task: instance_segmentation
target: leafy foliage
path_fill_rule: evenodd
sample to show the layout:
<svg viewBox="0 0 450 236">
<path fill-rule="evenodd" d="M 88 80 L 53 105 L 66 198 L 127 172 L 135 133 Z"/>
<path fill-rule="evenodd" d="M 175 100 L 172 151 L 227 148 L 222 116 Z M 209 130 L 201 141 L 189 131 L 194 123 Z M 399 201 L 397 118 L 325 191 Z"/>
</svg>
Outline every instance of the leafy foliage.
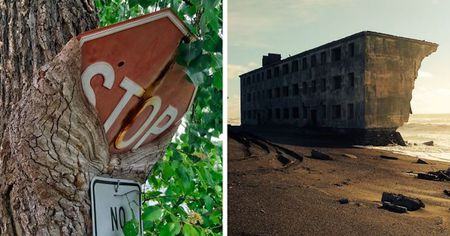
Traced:
<svg viewBox="0 0 450 236">
<path fill-rule="evenodd" d="M 142 217 L 144 226 L 144 234 L 149 235 L 220 235 L 222 230 L 222 146 L 219 137 L 222 131 L 222 2 L 217 0 L 95 0 L 96 6 L 99 12 L 100 22 L 102 26 L 111 24 L 147 13 L 169 7 L 183 20 L 195 37 L 191 42 L 180 42 L 176 62 L 186 67 L 188 77 L 198 88 L 196 97 L 191 111 L 187 114 L 183 123 L 185 129 L 183 133 L 178 135 L 168 147 L 165 157 L 154 166 L 152 175 L 148 177 L 149 190 L 143 193 L 144 204 Z M 125 235 L 136 235 L 136 221 L 129 221 L 124 228 Z"/>
</svg>

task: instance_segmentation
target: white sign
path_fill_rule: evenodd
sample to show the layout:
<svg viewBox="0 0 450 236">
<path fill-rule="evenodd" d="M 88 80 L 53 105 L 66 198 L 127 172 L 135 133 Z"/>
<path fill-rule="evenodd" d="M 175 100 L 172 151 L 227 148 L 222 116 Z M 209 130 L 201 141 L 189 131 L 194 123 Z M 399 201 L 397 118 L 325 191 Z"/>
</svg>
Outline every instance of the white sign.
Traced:
<svg viewBox="0 0 450 236">
<path fill-rule="evenodd" d="M 91 197 L 91 207 L 93 231 L 93 235 L 104 236 L 104 235 L 113 236 L 120 236 L 124 235 L 122 230 L 126 223 L 133 218 L 133 214 L 139 224 L 140 236 L 142 231 L 141 217 L 141 191 L 140 184 L 134 181 L 122 179 L 118 179 L 99 177 L 94 177 L 91 183 L 90 189 Z"/>
</svg>

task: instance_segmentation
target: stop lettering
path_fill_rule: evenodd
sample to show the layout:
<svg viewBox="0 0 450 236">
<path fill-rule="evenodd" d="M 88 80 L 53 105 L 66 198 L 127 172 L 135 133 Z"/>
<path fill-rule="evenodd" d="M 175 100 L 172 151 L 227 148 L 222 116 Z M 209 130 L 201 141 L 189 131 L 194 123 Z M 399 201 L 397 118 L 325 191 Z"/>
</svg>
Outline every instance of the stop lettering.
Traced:
<svg viewBox="0 0 450 236">
<path fill-rule="evenodd" d="M 192 102 L 196 87 L 185 78 L 184 68 L 174 62 L 176 50 L 183 37 L 188 34 L 187 29 L 171 10 L 164 10 L 114 25 L 85 33 L 78 37 L 82 46 L 82 74 L 81 79 L 83 91 L 89 103 L 98 111 L 99 117 L 104 127 L 112 153 L 122 153 L 138 148 L 155 141 L 167 131 L 176 127 Z"/>
</svg>

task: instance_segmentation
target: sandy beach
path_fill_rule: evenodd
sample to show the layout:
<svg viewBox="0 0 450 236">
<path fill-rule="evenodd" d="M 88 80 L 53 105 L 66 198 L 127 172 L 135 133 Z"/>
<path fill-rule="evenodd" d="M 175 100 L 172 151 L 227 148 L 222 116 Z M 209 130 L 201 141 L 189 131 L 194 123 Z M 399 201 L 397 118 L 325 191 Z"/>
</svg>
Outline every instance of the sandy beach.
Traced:
<svg viewBox="0 0 450 236">
<path fill-rule="evenodd" d="M 446 189 L 450 190 L 450 183 L 418 179 L 416 173 L 448 169 L 450 163 L 426 160 L 427 164 L 417 164 L 417 158 L 385 151 L 353 147 L 332 136 L 318 136 L 306 133 L 300 134 L 294 130 L 269 128 L 243 130 L 232 126 L 229 130 L 228 149 L 228 235 L 450 235 L 450 198 L 442 192 Z M 420 199 L 425 203 L 425 208 L 403 214 L 391 212 L 382 208 L 380 200 L 383 192 L 392 192 Z M 329 155 L 333 160 L 319 160 L 310 157 L 313 149 Z M 338 201 L 343 198 L 348 198 L 349 204 L 343 204 Z M 392 157 L 392 159 L 382 158 L 382 155 Z"/>
</svg>

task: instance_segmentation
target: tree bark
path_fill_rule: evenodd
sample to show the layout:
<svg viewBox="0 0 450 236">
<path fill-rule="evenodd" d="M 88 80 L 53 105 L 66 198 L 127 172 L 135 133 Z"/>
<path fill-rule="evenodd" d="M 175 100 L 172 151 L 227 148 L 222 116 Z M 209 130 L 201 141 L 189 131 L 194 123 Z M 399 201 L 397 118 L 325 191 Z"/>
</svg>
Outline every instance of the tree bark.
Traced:
<svg viewBox="0 0 450 236">
<path fill-rule="evenodd" d="M 82 93 L 80 77 L 81 58 L 79 42 L 73 37 L 86 30 L 96 28 L 97 20 L 93 5 L 90 0 L 37 1 L 14 1 L 0 0 L 0 177 L 0 235 L 90 235 L 92 229 L 90 212 L 89 183 L 94 176 L 104 176 L 133 179 L 143 183 L 152 166 L 162 155 L 175 130 L 169 132 L 156 143 L 132 153 L 117 155 L 110 155 L 109 148 L 104 130 L 95 110 L 87 101 Z"/>
<path fill-rule="evenodd" d="M 0 138 L 2 138 L 9 116 L 11 108 L 21 99 L 23 91 L 29 86 L 32 76 L 42 66 L 53 58 L 71 38 L 83 32 L 97 27 L 97 18 L 93 2 L 92 0 L 63 0 L 57 1 L 53 0 L 49 1 L 41 0 L 22 0 L 18 1 L 6 0 L 0 0 L 0 116 Z"/>
<path fill-rule="evenodd" d="M 97 18 L 91 1 L 81 0 L 45 1 L 41 0 L 33 1 L 16 1 L 0 0 L 0 139 L 1 143 L 0 150 L 0 192 L 1 196 L 0 211 L 0 235 L 14 235 L 49 234 L 52 230 L 41 227 L 46 219 L 39 217 L 36 213 L 45 209 L 37 205 L 38 198 L 47 192 L 48 188 L 42 178 L 37 178 L 36 174 L 38 170 L 34 170 L 32 166 L 26 163 L 32 154 L 21 153 L 17 150 L 17 146 L 11 145 L 14 140 L 20 139 L 19 133 L 23 133 L 23 127 L 14 126 L 12 118 L 18 114 L 12 115 L 14 109 L 17 113 L 21 109 L 19 103 L 24 94 L 28 93 L 33 76 L 41 67 L 52 59 L 73 36 L 97 26 Z M 39 188 L 35 189 L 26 186 L 40 184 Z M 80 228 L 80 225 L 68 227 Z M 28 114 L 29 118 L 34 114 Z M 32 141 L 24 139 L 25 142 Z M 35 184 L 38 179 L 39 183 Z"/>
</svg>

